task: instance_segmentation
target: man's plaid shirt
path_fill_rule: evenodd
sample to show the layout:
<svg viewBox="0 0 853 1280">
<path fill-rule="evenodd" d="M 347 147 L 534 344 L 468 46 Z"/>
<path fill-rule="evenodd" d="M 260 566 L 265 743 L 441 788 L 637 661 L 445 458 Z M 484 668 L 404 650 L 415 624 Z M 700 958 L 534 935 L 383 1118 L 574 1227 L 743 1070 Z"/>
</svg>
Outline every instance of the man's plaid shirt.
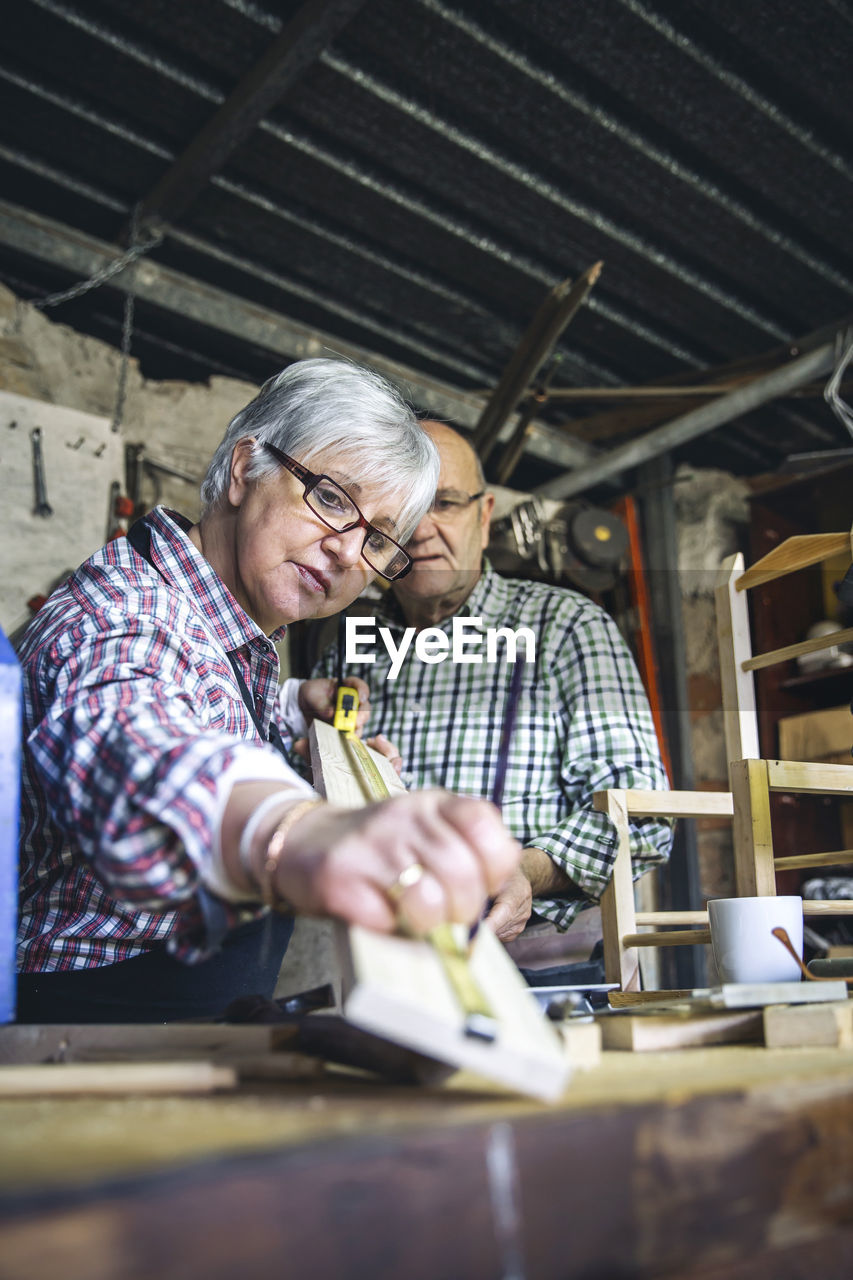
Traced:
<svg viewBox="0 0 853 1280">
<path fill-rule="evenodd" d="M 633 660 L 612 618 L 581 594 L 535 582 L 504 579 L 487 566 L 458 615 L 481 618 L 483 628 L 531 628 L 537 637 L 536 662 L 524 668 L 501 809 L 508 828 L 526 846 L 535 846 L 551 856 L 577 887 L 577 894 L 533 901 L 536 913 L 567 929 L 585 899 L 597 900 L 608 882 L 616 849 L 616 832 L 608 817 L 591 809 L 593 792 L 609 788 L 668 789 L 646 695 Z M 374 664 L 347 667 L 369 683 L 371 703 L 370 734 L 383 733 L 396 745 L 403 759 L 403 780 L 415 787 L 441 786 L 464 794 L 491 797 L 513 669 L 499 643 L 497 663 L 480 664 L 456 665 L 449 653 L 444 661 L 430 665 L 417 659 L 413 643 L 396 680 L 386 680 L 391 662 L 377 628 Z M 635 875 L 667 859 L 672 831 L 665 822 L 646 820 L 632 823 L 632 853 Z M 376 610 L 377 624 L 389 627 L 397 645 L 406 623 L 390 591 Z M 334 675 L 336 654 L 332 648 L 321 659 L 321 674 Z M 450 638 L 452 618 L 440 625 Z"/>
<path fill-rule="evenodd" d="M 214 820 L 222 801 L 217 789 L 230 765 L 257 767 L 259 752 L 273 754 L 276 764 L 264 760 L 264 772 L 304 787 L 279 754 L 262 742 L 245 705 L 226 653 L 235 653 L 264 727 L 276 713 L 279 663 L 273 644 L 251 621 L 185 533 L 182 518 L 158 508 L 150 514 L 152 568 L 122 538 L 113 541 L 83 564 L 40 610 L 18 647 L 24 675 L 24 757 L 21 817 L 19 968 L 30 973 L 109 965 L 160 945 L 187 962 L 202 958 L 227 928 L 246 919 L 245 909 L 212 895 L 203 887 L 203 872 L 210 858 Z"/>
</svg>

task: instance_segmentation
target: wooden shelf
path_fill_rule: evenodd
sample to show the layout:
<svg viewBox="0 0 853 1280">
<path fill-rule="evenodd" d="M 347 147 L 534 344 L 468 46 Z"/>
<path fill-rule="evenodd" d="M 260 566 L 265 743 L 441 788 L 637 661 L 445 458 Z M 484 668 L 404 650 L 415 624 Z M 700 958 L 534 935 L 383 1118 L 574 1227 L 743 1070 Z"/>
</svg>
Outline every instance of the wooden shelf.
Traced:
<svg viewBox="0 0 853 1280">
<path fill-rule="evenodd" d="M 782 680 L 779 684 L 779 688 L 795 693 L 809 694 L 832 682 L 841 682 L 845 679 L 853 697 L 853 665 L 849 666 L 828 668 L 814 673 L 805 673 Z M 847 700 L 841 695 L 841 701 Z"/>
</svg>

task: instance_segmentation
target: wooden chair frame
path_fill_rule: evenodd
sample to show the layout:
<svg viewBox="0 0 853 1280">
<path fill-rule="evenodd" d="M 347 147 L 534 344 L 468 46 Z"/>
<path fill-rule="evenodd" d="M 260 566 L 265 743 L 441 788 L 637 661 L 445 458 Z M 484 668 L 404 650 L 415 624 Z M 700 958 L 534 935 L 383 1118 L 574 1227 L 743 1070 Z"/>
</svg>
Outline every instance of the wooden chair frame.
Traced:
<svg viewBox="0 0 853 1280">
<path fill-rule="evenodd" d="M 618 843 L 611 879 L 600 900 L 606 981 L 619 983 L 623 991 L 640 989 L 639 948 L 653 946 L 699 945 L 710 943 L 707 910 L 637 912 L 635 906 L 630 841 L 630 819 L 647 817 L 666 818 L 731 817 L 734 811 L 730 792 L 614 790 L 596 792 L 593 803 L 596 809 L 607 814 L 616 826 Z M 638 932 L 641 927 L 653 926 L 645 932 Z"/>
<path fill-rule="evenodd" d="M 853 530 L 847 532 L 790 537 L 747 570 L 741 554 L 727 558 L 721 567 L 715 594 L 723 705 L 730 788 L 729 792 L 612 790 L 595 794 L 594 807 L 610 816 L 617 830 L 618 846 L 612 878 L 600 901 L 607 981 L 619 982 L 623 990 L 640 989 L 639 947 L 709 944 L 708 911 L 636 911 L 630 849 L 630 819 L 645 817 L 696 818 L 710 816 L 732 817 L 737 896 L 774 895 L 776 870 L 837 865 L 853 861 L 853 849 L 774 858 L 769 795 L 774 791 L 853 796 L 853 766 L 760 759 L 753 671 L 853 640 L 853 628 L 757 655 L 752 652 L 747 597 L 747 590 L 849 551 L 853 560 Z M 805 916 L 853 914 L 853 901 L 804 901 Z"/>
<path fill-rule="evenodd" d="M 851 795 L 852 765 L 762 759 L 759 745 L 753 671 L 853 640 L 853 627 L 760 654 L 752 653 L 747 595 L 748 590 L 847 552 L 853 560 L 853 531 L 790 537 L 746 570 L 741 554 L 723 561 L 715 590 L 718 638 L 729 782 L 734 798 L 735 891 L 741 896 L 775 894 L 775 870 L 840 865 L 853 860 L 853 849 L 774 859 L 769 796 L 773 791 L 831 795 Z M 852 914 L 851 899 L 806 906 L 807 914 Z"/>
<path fill-rule="evenodd" d="M 630 840 L 630 818 L 657 817 L 681 818 L 726 817 L 734 819 L 736 896 L 775 896 L 775 869 L 829 865 L 853 860 L 853 851 L 805 854 L 795 858 L 773 858 L 769 797 L 771 791 L 853 796 L 853 770 L 850 766 L 761 760 L 740 762 L 733 772 L 734 792 L 609 790 L 594 795 L 595 808 L 608 814 L 617 829 L 618 843 L 611 880 L 600 898 L 606 981 L 619 983 L 623 991 L 640 990 L 639 948 L 710 944 L 707 910 L 661 911 L 644 912 L 635 909 Z M 806 917 L 853 915 L 853 900 L 803 900 L 803 912 Z"/>
</svg>

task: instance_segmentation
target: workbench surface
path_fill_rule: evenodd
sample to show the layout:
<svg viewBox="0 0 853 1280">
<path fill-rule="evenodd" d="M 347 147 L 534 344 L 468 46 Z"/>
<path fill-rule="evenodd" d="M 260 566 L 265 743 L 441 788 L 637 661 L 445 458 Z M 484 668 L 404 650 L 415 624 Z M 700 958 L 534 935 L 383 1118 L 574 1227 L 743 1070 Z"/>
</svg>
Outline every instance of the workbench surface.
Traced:
<svg viewBox="0 0 853 1280">
<path fill-rule="evenodd" d="M 604 1053 L 600 1066 L 575 1074 L 560 1104 L 550 1106 L 512 1097 L 460 1075 L 439 1091 L 389 1085 L 341 1072 L 303 1083 L 269 1083 L 214 1096 L 39 1099 L 0 1102 L 0 1275 L 121 1280 L 125 1277 L 267 1277 L 272 1259 L 290 1260 L 282 1275 L 385 1278 L 552 1277 L 559 1280 L 659 1276 L 850 1277 L 853 1268 L 853 1051 L 729 1046 L 658 1054 Z"/>
</svg>

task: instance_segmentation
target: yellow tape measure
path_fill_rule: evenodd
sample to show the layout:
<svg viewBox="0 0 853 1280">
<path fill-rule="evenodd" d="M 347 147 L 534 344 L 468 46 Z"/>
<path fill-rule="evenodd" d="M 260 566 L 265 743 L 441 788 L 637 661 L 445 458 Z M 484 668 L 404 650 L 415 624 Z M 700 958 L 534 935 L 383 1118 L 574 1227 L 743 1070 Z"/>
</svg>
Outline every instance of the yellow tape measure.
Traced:
<svg viewBox="0 0 853 1280">
<path fill-rule="evenodd" d="M 338 689 L 333 723 L 333 727 L 342 732 L 354 732 L 357 725 L 358 699 L 357 691 L 351 687 L 341 685 Z"/>
<path fill-rule="evenodd" d="M 471 972 L 467 946 L 459 941 L 451 924 L 436 926 L 426 937 L 435 949 L 456 998 L 465 1015 L 465 1033 L 474 1038 L 493 1041 L 497 1033 L 497 1023 L 494 1013 Z M 333 726 L 340 731 L 356 777 L 367 802 L 373 802 L 388 798 L 391 793 L 375 762 L 362 742 L 355 734 L 358 705 L 358 694 L 352 687 L 340 686 Z"/>
</svg>

